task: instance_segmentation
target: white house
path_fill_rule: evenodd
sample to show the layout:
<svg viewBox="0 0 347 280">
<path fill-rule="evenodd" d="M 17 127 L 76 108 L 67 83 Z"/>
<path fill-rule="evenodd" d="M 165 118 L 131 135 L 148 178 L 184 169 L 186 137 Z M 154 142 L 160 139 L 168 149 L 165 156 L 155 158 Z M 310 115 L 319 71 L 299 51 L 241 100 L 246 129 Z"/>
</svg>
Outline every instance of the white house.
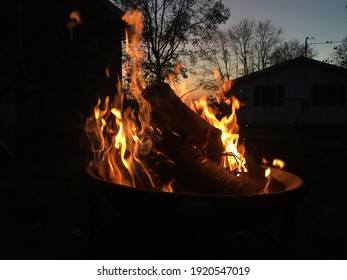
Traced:
<svg viewBox="0 0 347 280">
<path fill-rule="evenodd" d="M 239 123 L 253 124 L 347 124 L 347 104 L 346 99 L 347 77 L 347 69 L 339 67 L 308 58 L 299 57 L 268 68 L 239 78 L 234 81 L 232 92 L 239 100 L 245 104 L 239 111 Z"/>
</svg>

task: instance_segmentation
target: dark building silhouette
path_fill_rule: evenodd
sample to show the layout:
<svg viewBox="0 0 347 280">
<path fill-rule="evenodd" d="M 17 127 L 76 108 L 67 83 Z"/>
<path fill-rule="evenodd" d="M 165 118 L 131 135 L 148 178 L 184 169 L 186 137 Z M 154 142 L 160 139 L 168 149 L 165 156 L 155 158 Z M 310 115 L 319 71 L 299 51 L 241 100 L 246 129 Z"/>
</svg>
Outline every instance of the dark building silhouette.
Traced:
<svg viewBox="0 0 347 280">
<path fill-rule="evenodd" d="M 122 70 L 122 41 L 124 37 L 125 24 L 121 19 L 124 12 L 107 0 L 97 0 L 93 1 L 83 0 L 44 0 L 31 2 L 25 1 L 9 2 L 4 13 L 4 18 L 9 24 L 1 27 L 5 34 L 4 43 L 1 47 L 4 59 L 0 70 L 0 81 L 1 91 L 10 91 L 15 93 L 14 103 L 17 109 L 17 116 L 15 142 L 15 149 L 20 150 L 30 149 L 35 153 L 49 154 L 62 152 L 77 146 L 83 132 L 83 125 L 87 116 L 91 114 L 98 98 L 116 94 L 116 81 Z M 80 20 L 75 15 L 80 15 Z"/>
</svg>

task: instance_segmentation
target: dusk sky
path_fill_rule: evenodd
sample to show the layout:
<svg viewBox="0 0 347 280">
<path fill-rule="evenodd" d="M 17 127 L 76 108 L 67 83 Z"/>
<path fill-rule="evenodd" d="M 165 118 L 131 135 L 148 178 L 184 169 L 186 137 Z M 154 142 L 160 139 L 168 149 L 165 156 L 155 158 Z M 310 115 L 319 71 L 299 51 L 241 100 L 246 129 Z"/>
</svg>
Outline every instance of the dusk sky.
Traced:
<svg viewBox="0 0 347 280">
<path fill-rule="evenodd" d="M 329 41 L 340 41 L 347 36 L 347 0 L 290 0 L 286 1 L 270 0 L 223 0 L 223 3 L 230 8 L 231 14 L 229 21 L 221 28 L 227 28 L 237 23 L 243 18 L 258 20 L 270 19 L 275 26 L 284 28 L 284 34 L 285 39 L 298 39 L 303 43 L 306 37 L 315 37 L 316 40 L 310 42 L 317 43 Z M 316 44 L 315 48 L 320 55 L 315 59 L 321 60 L 329 56 L 333 49 L 337 44 Z"/>
</svg>

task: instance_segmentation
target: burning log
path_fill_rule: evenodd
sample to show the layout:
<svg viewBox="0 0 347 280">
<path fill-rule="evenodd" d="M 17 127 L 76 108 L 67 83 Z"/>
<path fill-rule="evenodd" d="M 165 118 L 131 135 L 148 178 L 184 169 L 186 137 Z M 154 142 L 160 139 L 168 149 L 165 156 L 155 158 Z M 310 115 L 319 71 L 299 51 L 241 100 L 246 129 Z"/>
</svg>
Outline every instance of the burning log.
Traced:
<svg viewBox="0 0 347 280">
<path fill-rule="evenodd" d="M 200 151 L 195 147 L 186 142 L 180 137 L 171 133 L 167 133 L 162 140 L 156 143 L 156 148 L 166 154 L 167 157 L 175 163 L 179 177 L 184 178 L 184 181 L 182 185 L 189 185 L 189 191 L 196 193 L 223 194 L 233 195 L 246 194 L 256 194 L 261 192 L 264 187 L 259 184 L 256 184 L 247 178 L 242 176 L 238 176 L 209 159 Z"/>
<path fill-rule="evenodd" d="M 143 97 L 151 104 L 152 116 L 161 130 L 170 131 L 179 134 L 182 138 L 172 135 L 164 137 L 164 140 L 159 143 L 159 150 L 163 151 L 175 164 L 178 175 L 182 184 L 175 184 L 178 189 L 183 189 L 195 192 L 201 192 L 225 194 L 249 194 L 260 193 L 268 185 L 268 180 L 265 176 L 265 169 L 255 162 L 251 156 L 246 153 L 246 161 L 248 168 L 248 172 L 243 173 L 238 176 L 218 165 L 219 161 L 224 150 L 223 144 L 221 138 L 221 131 L 217 128 L 211 125 L 188 107 L 181 100 L 170 87 L 167 83 L 163 83 L 158 85 L 148 86 L 142 93 Z M 271 186 L 267 188 L 275 191 L 283 189 L 277 180 L 271 180 Z M 198 187 L 190 188 L 187 183 L 187 179 L 182 174 L 186 175 L 189 169 L 190 176 L 195 179 L 189 181 L 189 185 Z M 185 144 L 183 140 L 187 140 Z"/>
<path fill-rule="evenodd" d="M 164 129 L 175 132 L 209 156 L 210 160 L 217 161 L 220 157 L 217 155 L 221 155 L 224 149 L 221 139 L 221 131 L 217 128 L 211 125 L 188 107 L 184 103 L 166 83 L 146 87 L 142 94 L 145 99 L 150 103 L 152 111 L 152 117 L 155 121 L 160 129 L 164 131 Z"/>
</svg>

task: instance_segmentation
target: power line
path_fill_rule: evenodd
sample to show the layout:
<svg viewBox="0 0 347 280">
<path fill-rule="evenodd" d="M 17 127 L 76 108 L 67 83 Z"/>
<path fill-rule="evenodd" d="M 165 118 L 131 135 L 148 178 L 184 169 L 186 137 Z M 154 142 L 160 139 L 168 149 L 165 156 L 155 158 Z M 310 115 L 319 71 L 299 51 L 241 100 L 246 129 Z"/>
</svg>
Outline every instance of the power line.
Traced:
<svg viewBox="0 0 347 280">
<path fill-rule="evenodd" d="M 327 44 L 332 44 L 344 42 L 342 40 L 330 41 L 321 42 L 317 42 L 313 43 L 315 42 L 308 43 L 308 40 L 315 40 L 315 38 L 313 37 L 306 37 L 305 42 L 305 51 L 304 53 L 306 58 L 307 56 L 308 44 L 312 45 Z"/>
<path fill-rule="evenodd" d="M 312 45 L 317 44 L 331 44 L 344 42 L 341 40 L 339 41 L 328 41 L 322 42 L 310 43 L 308 43 Z"/>
</svg>

